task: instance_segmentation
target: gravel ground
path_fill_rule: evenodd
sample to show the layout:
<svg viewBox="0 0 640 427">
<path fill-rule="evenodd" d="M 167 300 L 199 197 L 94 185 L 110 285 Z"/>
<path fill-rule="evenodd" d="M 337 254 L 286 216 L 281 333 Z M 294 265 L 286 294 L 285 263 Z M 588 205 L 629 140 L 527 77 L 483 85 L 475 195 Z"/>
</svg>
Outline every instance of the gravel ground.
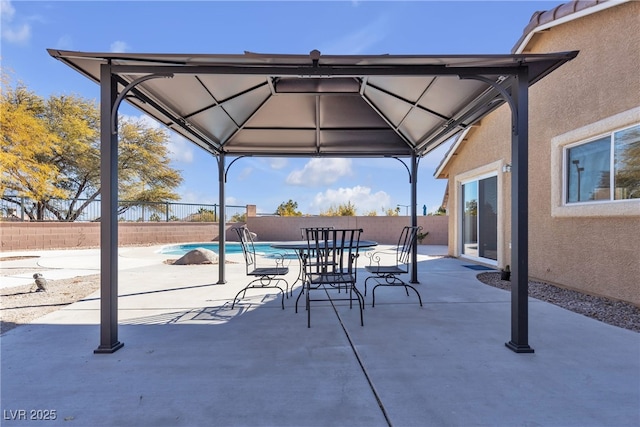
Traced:
<svg viewBox="0 0 640 427">
<path fill-rule="evenodd" d="M 624 302 L 584 294 L 576 291 L 565 289 L 546 283 L 533 281 L 529 281 L 529 296 L 551 303 L 566 309 L 598 320 L 608 324 L 638 332 L 640 332 L 640 307 Z M 505 290 L 510 290 L 511 282 L 500 280 L 500 272 L 479 273 L 477 277 L 482 283 Z"/>
<path fill-rule="evenodd" d="M 35 292 L 36 284 L 0 289 L 0 334 L 23 324 L 29 323 L 42 316 L 84 298 L 98 289 L 100 284 L 100 274 L 84 276 L 61 280 L 48 280 L 48 292 Z M 590 296 L 575 291 L 564 289 L 545 283 L 529 281 L 529 292 L 530 296 L 618 327 L 640 332 L 640 308 L 631 304 L 599 297 Z M 482 283 L 509 291 L 511 282 L 500 280 L 500 272 L 480 273 L 477 277 Z"/>
</svg>

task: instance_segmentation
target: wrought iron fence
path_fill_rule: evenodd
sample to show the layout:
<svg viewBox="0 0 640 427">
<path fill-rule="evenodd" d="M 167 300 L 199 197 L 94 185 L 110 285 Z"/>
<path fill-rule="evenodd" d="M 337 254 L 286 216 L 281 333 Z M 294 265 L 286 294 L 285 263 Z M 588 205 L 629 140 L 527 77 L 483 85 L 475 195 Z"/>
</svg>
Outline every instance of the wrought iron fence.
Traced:
<svg viewBox="0 0 640 427">
<path fill-rule="evenodd" d="M 62 199 L 49 199 L 46 205 L 39 204 L 32 199 L 21 197 L 4 195 L 0 200 L 0 220 L 5 221 L 71 221 L 59 217 L 54 212 L 68 212 L 87 202 L 87 205 L 73 222 L 94 222 L 100 220 L 101 210 L 100 200 L 78 199 L 74 200 Z M 218 222 L 220 214 L 220 206 L 216 204 L 202 204 L 163 202 L 119 201 L 118 212 L 118 220 L 122 222 L 168 222 L 172 221 L 193 222 Z M 246 220 L 246 206 L 225 205 L 225 222 L 242 221 Z"/>
</svg>

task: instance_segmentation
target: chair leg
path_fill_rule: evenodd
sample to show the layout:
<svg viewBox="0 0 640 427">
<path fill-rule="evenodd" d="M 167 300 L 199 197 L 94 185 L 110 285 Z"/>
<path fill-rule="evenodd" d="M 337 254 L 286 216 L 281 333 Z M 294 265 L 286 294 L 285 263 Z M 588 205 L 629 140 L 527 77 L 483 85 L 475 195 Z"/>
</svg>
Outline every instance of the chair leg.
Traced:
<svg viewBox="0 0 640 427">
<path fill-rule="evenodd" d="M 423 306 L 422 300 L 419 292 L 414 287 L 395 277 L 394 276 L 394 281 L 390 283 L 379 283 L 373 287 L 372 292 L 372 307 L 375 307 L 375 289 L 379 286 L 387 286 L 391 287 L 396 286 L 403 286 L 408 297 L 409 295 L 408 288 L 411 288 L 416 294 L 419 300 L 420 307 L 424 307 Z M 387 281 L 391 278 L 387 277 L 386 279 Z"/>
<path fill-rule="evenodd" d="M 239 295 L 243 292 L 245 292 L 246 295 L 246 288 L 243 289 L 237 293 L 233 300 L 233 301 L 231 309 L 234 309 L 235 303 L 237 300 Z M 244 299 L 244 296 L 243 297 Z"/>
<path fill-rule="evenodd" d="M 368 280 L 372 279 L 376 280 L 374 279 L 378 276 L 370 276 L 366 278 L 364 284 L 364 296 L 368 295 L 367 294 L 367 284 Z"/>
<path fill-rule="evenodd" d="M 298 302 L 300 298 L 304 292 L 304 289 L 305 285 L 303 282 L 303 286 L 302 286 L 299 294 L 297 298 L 296 297 L 295 309 L 295 313 L 299 312 L 298 311 Z"/>
<path fill-rule="evenodd" d="M 305 294 L 306 300 L 306 308 L 307 312 L 308 328 L 310 328 L 310 289 L 307 289 L 306 296 Z"/>
<path fill-rule="evenodd" d="M 356 294 L 357 299 L 358 297 L 358 302 L 360 313 L 361 322 L 361 326 L 364 326 L 363 316 L 363 312 L 365 308 L 364 297 L 359 291 L 355 285 L 353 286 L 353 290 Z"/>
<path fill-rule="evenodd" d="M 283 311 L 285 308 L 284 304 L 285 294 L 287 294 L 287 299 L 288 297 L 288 290 L 289 286 L 288 282 L 284 279 L 276 279 L 276 283 L 280 282 L 281 281 L 285 283 L 285 285 L 286 293 L 280 286 L 274 285 L 274 287 L 278 288 L 281 292 L 281 304 Z"/>
<path fill-rule="evenodd" d="M 375 307 L 375 290 L 377 286 L 380 286 L 378 285 L 377 285 L 373 287 L 372 292 L 372 307 Z"/>
<path fill-rule="evenodd" d="M 354 284 L 353 288 L 357 295 L 360 301 L 361 300 L 363 304 L 362 310 L 363 309 L 364 311 L 365 307 L 364 304 L 365 298 L 362 293 L 362 292 L 359 291 L 358 287 Z"/>
<path fill-rule="evenodd" d="M 423 307 L 423 305 L 421 297 L 418 291 L 412 286 L 411 285 L 405 284 L 405 290 L 407 287 L 413 289 L 414 293 L 415 292 L 418 297 L 419 301 L 421 307 Z M 407 294 L 408 296 L 408 292 L 407 290 Z"/>
<path fill-rule="evenodd" d="M 237 293 L 233 300 L 231 309 L 235 308 L 235 304 L 239 297 L 242 293 L 242 298 L 246 298 L 246 291 L 249 289 L 258 289 L 273 288 L 278 289 L 281 293 L 281 305 L 283 310 L 285 309 L 284 302 L 285 295 L 285 291 L 281 287 L 277 285 L 261 286 L 256 286 L 252 284 L 258 280 L 254 280 Z M 277 283 L 281 281 L 285 282 L 286 288 L 288 290 L 288 282 L 284 279 L 275 279 Z"/>
<path fill-rule="evenodd" d="M 285 293 L 281 288 L 282 293 L 281 298 L 281 305 L 283 310 L 285 309 L 284 302 L 285 297 Z"/>
</svg>

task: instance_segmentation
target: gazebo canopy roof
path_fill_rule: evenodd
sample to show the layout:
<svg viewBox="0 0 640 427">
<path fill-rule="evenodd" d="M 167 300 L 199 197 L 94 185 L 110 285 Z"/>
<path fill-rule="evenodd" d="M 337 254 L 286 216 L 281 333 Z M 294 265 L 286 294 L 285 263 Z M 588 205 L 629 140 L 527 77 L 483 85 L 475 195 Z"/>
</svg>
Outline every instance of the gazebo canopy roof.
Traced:
<svg viewBox="0 0 640 427">
<path fill-rule="evenodd" d="M 118 93 L 140 78 L 127 94 L 126 101 L 212 154 L 278 156 L 368 157 L 425 155 L 457 133 L 472 125 L 504 102 L 499 90 L 490 81 L 512 94 L 517 71 L 527 66 L 529 85 L 534 83 L 576 56 L 577 52 L 541 54 L 469 55 L 388 55 L 328 56 L 314 50 L 308 55 L 259 54 L 247 53 L 238 55 L 222 54 L 97 53 L 49 50 L 49 54 L 96 82 L 101 82 L 101 64 L 111 64 L 111 72 L 118 81 Z"/>
</svg>

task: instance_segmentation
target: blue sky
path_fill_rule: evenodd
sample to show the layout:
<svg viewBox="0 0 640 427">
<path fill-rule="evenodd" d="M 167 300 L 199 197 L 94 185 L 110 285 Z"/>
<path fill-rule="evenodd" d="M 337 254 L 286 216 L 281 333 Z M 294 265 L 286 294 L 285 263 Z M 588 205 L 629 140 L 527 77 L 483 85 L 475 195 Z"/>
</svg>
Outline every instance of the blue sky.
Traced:
<svg viewBox="0 0 640 427">
<path fill-rule="evenodd" d="M 415 1 L 410 2 L 356 1 L 260 1 L 256 2 L 186 1 L 1 1 L 1 58 L 2 68 L 42 97 L 54 94 L 74 94 L 99 101 L 99 86 L 48 55 L 46 48 L 97 52 L 226 53 L 240 54 L 245 51 L 285 54 L 306 54 L 315 48 L 326 54 L 479 54 L 509 53 L 536 10 L 549 10 L 562 2 L 552 1 Z M 304 159 L 244 158 L 231 166 L 226 192 L 228 205 L 256 204 L 259 213 L 273 213 L 279 204 L 293 199 L 304 214 L 317 214 L 332 206 L 352 202 L 360 214 L 401 206 L 402 216 L 411 200 L 407 170 L 398 161 L 390 159 Z M 217 164 L 214 157 L 176 135 L 171 134 L 172 166 L 182 172 L 184 183 L 178 190 L 184 203 L 218 203 Z M 442 200 L 447 181 L 434 179 L 433 174 L 448 147 L 444 146 L 421 159 L 418 177 L 418 213 L 425 204 L 429 212 L 436 211 Z M 120 114 L 140 116 L 140 111 L 123 105 Z"/>
</svg>

